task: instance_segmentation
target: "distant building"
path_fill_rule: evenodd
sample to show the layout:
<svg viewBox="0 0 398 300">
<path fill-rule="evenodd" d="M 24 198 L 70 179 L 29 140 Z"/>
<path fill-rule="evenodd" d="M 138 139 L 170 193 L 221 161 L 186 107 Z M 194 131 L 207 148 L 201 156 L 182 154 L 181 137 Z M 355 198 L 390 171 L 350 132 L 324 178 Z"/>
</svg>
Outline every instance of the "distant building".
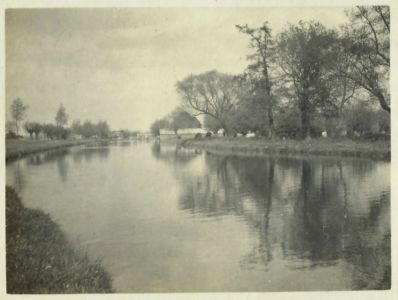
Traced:
<svg viewBox="0 0 398 300">
<path fill-rule="evenodd" d="M 137 132 L 136 138 L 139 139 L 149 139 L 153 137 L 152 133 L 148 132 L 139 132 L 138 134 Z"/>
<path fill-rule="evenodd" d="M 116 139 L 122 138 L 123 136 L 122 131 L 120 130 L 116 131 L 112 131 L 111 134 L 111 138 Z"/>
<path fill-rule="evenodd" d="M 209 131 L 209 130 L 205 128 L 188 128 L 184 129 L 179 129 L 178 131 L 178 135 L 194 135 L 198 133 L 205 134 Z M 175 134 L 175 132 L 171 129 L 160 129 L 160 136 L 176 135 Z"/>
<path fill-rule="evenodd" d="M 79 140 L 83 139 L 83 136 L 80 134 L 76 134 L 72 133 L 69 137 L 70 139 L 75 140 Z"/>
</svg>

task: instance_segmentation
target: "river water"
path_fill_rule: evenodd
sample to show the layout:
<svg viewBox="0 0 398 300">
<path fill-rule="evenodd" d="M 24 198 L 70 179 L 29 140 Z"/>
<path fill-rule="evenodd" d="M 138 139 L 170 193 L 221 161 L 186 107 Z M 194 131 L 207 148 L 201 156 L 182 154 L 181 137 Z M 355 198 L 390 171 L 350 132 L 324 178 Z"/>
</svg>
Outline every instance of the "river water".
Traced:
<svg viewBox="0 0 398 300">
<path fill-rule="evenodd" d="M 115 144 L 77 147 L 32 155 L 6 165 L 6 182 L 17 189 L 27 207 L 40 209 L 49 214 L 60 226 L 76 249 L 86 252 L 93 261 L 99 259 L 113 278 L 113 285 L 117 292 L 171 292 L 341 290 L 387 288 L 390 281 L 390 162 L 367 160 L 310 157 L 306 158 L 229 156 L 150 143 L 120 142 Z"/>
</svg>

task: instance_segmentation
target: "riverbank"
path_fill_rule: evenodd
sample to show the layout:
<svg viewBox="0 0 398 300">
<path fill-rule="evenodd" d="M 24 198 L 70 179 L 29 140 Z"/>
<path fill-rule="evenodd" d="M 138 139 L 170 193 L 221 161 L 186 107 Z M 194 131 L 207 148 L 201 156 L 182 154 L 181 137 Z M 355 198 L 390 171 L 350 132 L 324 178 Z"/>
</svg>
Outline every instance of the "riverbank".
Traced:
<svg viewBox="0 0 398 300">
<path fill-rule="evenodd" d="M 7 293 L 16 294 L 75 293 L 112 293 L 111 280 L 109 274 L 103 269 L 99 262 L 93 263 L 84 255 L 76 252 L 68 242 L 58 225 L 52 221 L 48 215 L 38 210 L 29 209 L 24 207 L 20 199 L 13 188 L 6 187 L 6 257 Z"/>
<path fill-rule="evenodd" d="M 272 140 L 245 138 L 216 138 L 212 138 L 199 140 L 189 139 L 183 141 L 182 146 L 189 148 L 195 148 L 204 149 L 212 151 L 221 151 L 229 153 L 236 153 L 260 155 L 265 154 L 296 155 L 338 156 L 347 157 L 363 157 L 377 159 L 390 160 L 390 143 L 385 141 L 370 142 L 364 141 L 357 141 L 345 139 L 343 140 L 337 140 L 325 138 L 319 139 L 298 141 L 294 140 Z"/>
<path fill-rule="evenodd" d="M 6 161 L 16 159 L 30 154 L 37 153 L 42 151 L 51 150 L 68 147 L 86 144 L 94 142 L 95 141 L 100 141 L 96 139 L 68 140 L 44 140 L 22 139 L 6 139 Z"/>
</svg>

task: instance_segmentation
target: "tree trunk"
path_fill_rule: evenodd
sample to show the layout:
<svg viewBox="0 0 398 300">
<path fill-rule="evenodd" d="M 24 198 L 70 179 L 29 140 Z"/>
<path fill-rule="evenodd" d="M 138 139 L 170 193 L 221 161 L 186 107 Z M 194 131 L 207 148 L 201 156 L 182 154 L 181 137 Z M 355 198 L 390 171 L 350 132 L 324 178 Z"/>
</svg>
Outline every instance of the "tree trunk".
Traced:
<svg viewBox="0 0 398 300">
<path fill-rule="evenodd" d="M 224 131 L 225 135 L 225 136 L 229 137 L 229 133 L 230 135 L 228 128 L 225 126 L 223 126 Z"/>
<path fill-rule="evenodd" d="M 302 96 L 302 98 L 300 100 L 300 104 L 299 106 L 301 114 L 301 134 L 303 139 L 310 139 L 310 119 L 308 103 L 308 99 L 304 96 Z"/>
<path fill-rule="evenodd" d="M 228 128 L 227 127 L 226 122 L 219 120 L 219 122 L 221 126 L 221 127 L 224 131 L 224 136 L 227 136 L 228 137 L 230 133 Z"/>
<path fill-rule="evenodd" d="M 390 112 L 390 107 L 386 101 L 383 94 L 381 93 L 383 92 L 377 91 L 375 94 L 375 95 L 379 101 L 380 104 L 382 108 L 388 112 L 389 114 Z"/>
<path fill-rule="evenodd" d="M 265 238 L 265 244 L 267 256 L 267 262 L 271 261 L 272 257 L 272 253 L 269 240 L 269 230 L 270 216 L 272 201 L 272 196 L 274 181 L 274 174 L 275 164 L 274 160 L 271 160 L 270 163 L 268 177 L 268 185 L 266 193 L 266 204 L 264 218 L 265 216 L 265 224 L 264 228 Z"/>
<path fill-rule="evenodd" d="M 273 104 L 271 92 L 271 84 L 269 78 L 268 71 L 269 70 L 265 69 L 264 78 L 265 76 L 265 86 L 266 96 L 267 104 L 266 102 L 267 107 L 268 125 L 269 125 L 268 132 L 268 138 L 271 139 L 273 138 L 274 130 L 274 125 L 273 108 Z"/>
<path fill-rule="evenodd" d="M 270 104 L 268 106 L 268 122 L 269 126 L 268 133 L 268 138 L 271 139 L 273 138 L 274 132 L 274 121 L 272 108 Z"/>
</svg>

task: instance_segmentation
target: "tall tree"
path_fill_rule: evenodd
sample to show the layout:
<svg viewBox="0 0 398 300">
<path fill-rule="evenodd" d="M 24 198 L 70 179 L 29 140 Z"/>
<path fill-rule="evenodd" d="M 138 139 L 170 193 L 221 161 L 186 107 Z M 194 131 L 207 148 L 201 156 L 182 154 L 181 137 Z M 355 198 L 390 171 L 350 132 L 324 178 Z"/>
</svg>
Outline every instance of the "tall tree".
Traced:
<svg viewBox="0 0 398 300">
<path fill-rule="evenodd" d="M 340 37 L 337 44 L 339 46 L 334 49 L 338 52 L 333 62 L 333 66 L 331 66 L 331 75 L 325 83 L 326 87 L 329 92 L 329 97 L 326 98 L 320 110 L 323 125 L 323 129 L 327 130 L 329 136 L 333 137 L 334 136 L 339 135 L 346 131 L 346 127 L 344 121 L 344 110 L 355 101 L 363 97 L 363 91 L 357 83 L 346 76 L 346 74 L 352 74 L 352 69 L 350 65 L 352 61 L 352 57 L 345 50 L 345 39 Z"/>
<path fill-rule="evenodd" d="M 273 126 L 273 120 L 271 125 L 269 122 L 268 106 L 264 100 L 264 91 L 253 86 L 252 73 L 247 73 L 237 77 L 239 84 L 238 96 L 239 100 L 230 114 L 230 122 L 234 132 L 245 134 L 251 131 L 272 138 L 273 128 L 270 131 L 270 126 Z M 272 111 L 272 119 L 274 118 Z"/>
<path fill-rule="evenodd" d="M 17 136 L 18 136 L 19 130 L 19 122 L 23 120 L 25 115 L 25 113 L 28 108 L 28 106 L 24 104 L 20 98 L 14 99 L 10 107 L 12 117 L 15 123 L 15 127 Z"/>
<path fill-rule="evenodd" d="M 258 28 L 251 28 L 246 25 L 243 26 L 239 25 L 236 26 L 239 31 L 250 36 L 250 47 L 254 49 L 255 53 L 247 57 L 252 63 L 249 65 L 248 70 L 256 75 L 253 82 L 256 89 L 261 91 L 259 92 L 263 97 L 263 104 L 266 108 L 268 123 L 268 137 L 272 139 L 274 132 L 274 113 L 273 111 L 275 103 L 275 99 L 272 93 L 272 81 L 270 69 L 275 55 L 274 48 L 274 42 L 271 35 L 271 30 L 267 22 L 264 22 L 262 26 Z"/>
<path fill-rule="evenodd" d="M 68 116 L 66 112 L 65 107 L 61 104 L 56 114 L 55 119 L 57 126 L 62 127 L 66 125 L 68 121 Z"/>
<path fill-rule="evenodd" d="M 337 34 L 334 30 L 329 30 L 319 23 L 315 22 L 304 22 L 300 21 L 298 25 L 292 25 L 285 31 L 280 34 L 278 42 L 279 58 L 279 64 L 290 84 L 294 90 L 301 116 L 301 133 L 303 138 L 310 138 L 311 118 L 318 107 L 325 105 L 329 99 L 330 95 L 330 90 L 328 84 L 329 79 L 334 75 L 332 66 L 339 52 L 334 48 L 338 47 L 337 39 L 338 40 Z"/>
<path fill-rule="evenodd" d="M 184 106 L 189 110 L 193 111 L 193 115 L 208 115 L 219 121 L 221 126 L 228 136 L 230 130 L 228 122 L 229 113 L 237 102 L 237 93 L 238 87 L 237 82 L 234 76 L 214 71 L 210 71 L 197 75 L 190 75 L 183 80 L 177 83 L 177 91 L 181 96 Z"/>
<path fill-rule="evenodd" d="M 390 91 L 389 84 L 390 62 L 390 10 L 388 6 L 358 6 L 350 12 L 350 24 L 344 27 L 345 50 L 351 55 L 351 62 L 346 69 L 352 71 L 343 73 L 345 76 L 367 91 L 368 93 L 376 98 L 383 110 L 390 112 Z"/>
</svg>

